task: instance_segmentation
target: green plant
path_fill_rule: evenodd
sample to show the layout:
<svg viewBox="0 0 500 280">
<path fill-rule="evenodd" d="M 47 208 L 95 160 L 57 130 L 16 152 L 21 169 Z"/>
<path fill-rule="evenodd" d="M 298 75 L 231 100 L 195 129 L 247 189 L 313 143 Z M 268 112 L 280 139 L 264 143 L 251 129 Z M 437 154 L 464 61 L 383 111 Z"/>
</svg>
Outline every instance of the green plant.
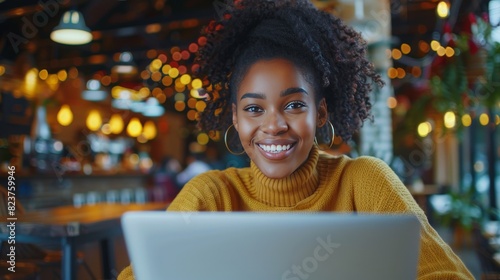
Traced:
<svg viewBox="0 0 500 280">
<path fill-rule="evenodd" d="M 444 212 L 436 212 L 437 218 L 443 226 L 456 227 L 460 227 L 468 231 L 472 229 L 474 223 L 481 222 L 483 218 L 483 207 L 478 199 L 474 188 L 469 186 L 468 190 L 460 192 L 452 191 L 448 192 L 447 194 L 449 198 L 449 203 Z"/>
<path fill-rule="evenodd" d="M 490 45 L 488 50 L 488 54 L 486 64 L 486 74 L 484 78 L 478 82 L 478 86 L 479 98 L 482 102 L 486 108 L 492 108 L 496 106 L 500 107 L 500 42 L 495 42 Z"/>
</svg>

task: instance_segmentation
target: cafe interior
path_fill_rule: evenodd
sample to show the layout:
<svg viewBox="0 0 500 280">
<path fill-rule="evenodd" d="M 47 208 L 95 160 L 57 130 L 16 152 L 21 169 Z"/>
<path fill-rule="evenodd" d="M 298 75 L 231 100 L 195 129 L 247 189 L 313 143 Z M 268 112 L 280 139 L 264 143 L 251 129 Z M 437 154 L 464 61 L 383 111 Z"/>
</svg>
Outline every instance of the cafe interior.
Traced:
<svg viewBox="0 0 500 280">
<path fill-rule="evenodd" d="M 196 52 L 207 42 L 199 31 L 214 18 L 223 16 L 229 0 L 24 0 L 0 0 L 0 198 L 1 234 L 4 246 L 13 231 L 7 225 L 16 217 L 17 274 L 7 271 L 9 247 L 1 246 L 1 279 L 114 279 L 129 262 L 120 226 L 120 215 L 131 210 L 164 210 L 183 186 L 177 178 L 195 161 L 201 161 L 206 170 L 249 166 L 248 157 L 229 153 L 224 144 L 224 131 L 206 133 L 197 129 L 197 119 L 206 106 L 204 93 L 211 88 L 210 81 L 197 76 Z M 386 83 L 385 87 L 375 90 L 372 98 L 374 122 L 368 123 L 347 143 L 337 136 L 332 146 L 322 147 L 325 152 L 355 157 L 366 155 L 377 157 L 387 162 L 405 184 L 432 224 L 457 253 L 477 279 L 500 279 L 500 230 L 498 206 L 500 183 L 500 0 L 311 0 L 317 7 L 339 17 L 362 34 L 367 43 L 367 54 Z"/>
</svg>

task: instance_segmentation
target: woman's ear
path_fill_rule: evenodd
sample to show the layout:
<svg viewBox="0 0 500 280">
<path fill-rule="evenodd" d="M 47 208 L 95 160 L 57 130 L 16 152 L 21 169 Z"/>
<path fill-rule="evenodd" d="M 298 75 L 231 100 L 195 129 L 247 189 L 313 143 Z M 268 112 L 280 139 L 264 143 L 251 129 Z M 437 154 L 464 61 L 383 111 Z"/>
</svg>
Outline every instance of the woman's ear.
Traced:
<svg viewBox="0 0 500 280">
<path fill-rule="evenodd" d="M 323 99 L 321 99 L 318 105 L 317 114 L 317 127 L 321 127 L 325 125 L 328 120 L 328 115 L 326 101 L 323 97 Z"/>
<path fill-rule="evenodd" d="M 232 120 L 234 127 L 236 130 L 237 132 L 238 130 L 238 124 L 237 120 L 236 105 L 235 103 L 232 103 Z"/>
</svg>

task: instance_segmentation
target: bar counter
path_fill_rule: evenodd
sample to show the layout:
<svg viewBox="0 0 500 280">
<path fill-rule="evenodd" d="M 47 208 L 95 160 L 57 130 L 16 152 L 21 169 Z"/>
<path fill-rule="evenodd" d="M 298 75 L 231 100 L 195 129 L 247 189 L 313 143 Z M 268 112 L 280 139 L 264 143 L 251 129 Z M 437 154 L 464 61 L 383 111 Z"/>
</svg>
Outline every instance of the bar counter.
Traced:
<svg viewBox="0 0 500 280">
<path fill-rule="evenodd" d="M 150 176 L 146 174 L 138 172 L 107 173 L 103 172 L 86 175 L 82 173 L 67 173 L 61 174 L 53 173 L 43 174 L 19 172 L 15 174 L 16 186 L 16 197 L 28 211 L 68 205 L 74 205 L 74 199 L 76 194 L 86 196 L 90 194 L 94 196 L 95 202 L 106 201 L 106 194 L 113 190 L 117 193 L 125 191 L 130 192 L 132 197 L 131 202 L 133 202 L 133 195 L 136 190 L 145 190 L 148 186 L 148 180 Z M 0 185 L 6 186 L 7 178 L 6 174 L 0 174 Z"/>
</svg>

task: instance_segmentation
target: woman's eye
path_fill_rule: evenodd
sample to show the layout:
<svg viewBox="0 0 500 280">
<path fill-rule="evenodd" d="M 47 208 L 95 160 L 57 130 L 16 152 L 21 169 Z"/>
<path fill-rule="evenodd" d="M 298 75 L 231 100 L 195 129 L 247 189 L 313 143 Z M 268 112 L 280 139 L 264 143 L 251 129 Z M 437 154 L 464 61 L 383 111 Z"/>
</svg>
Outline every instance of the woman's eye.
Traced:
<svg viewBox="0 0 500 280">
<path fill-rule="evenodd" d="M 260 107 L 256 106 L 248 106 L 244 108 L 244 111 L 253 113 L 262 112 L 262 109 Z"/>
<path fill-rule="evenodd" d="M 308 106 L 305 103 L 297 101 L 293 101 L 295 102 L 289 102 L 291 103 L 287 104 L 286 109 L 298 109 Z"/>
</svg>

